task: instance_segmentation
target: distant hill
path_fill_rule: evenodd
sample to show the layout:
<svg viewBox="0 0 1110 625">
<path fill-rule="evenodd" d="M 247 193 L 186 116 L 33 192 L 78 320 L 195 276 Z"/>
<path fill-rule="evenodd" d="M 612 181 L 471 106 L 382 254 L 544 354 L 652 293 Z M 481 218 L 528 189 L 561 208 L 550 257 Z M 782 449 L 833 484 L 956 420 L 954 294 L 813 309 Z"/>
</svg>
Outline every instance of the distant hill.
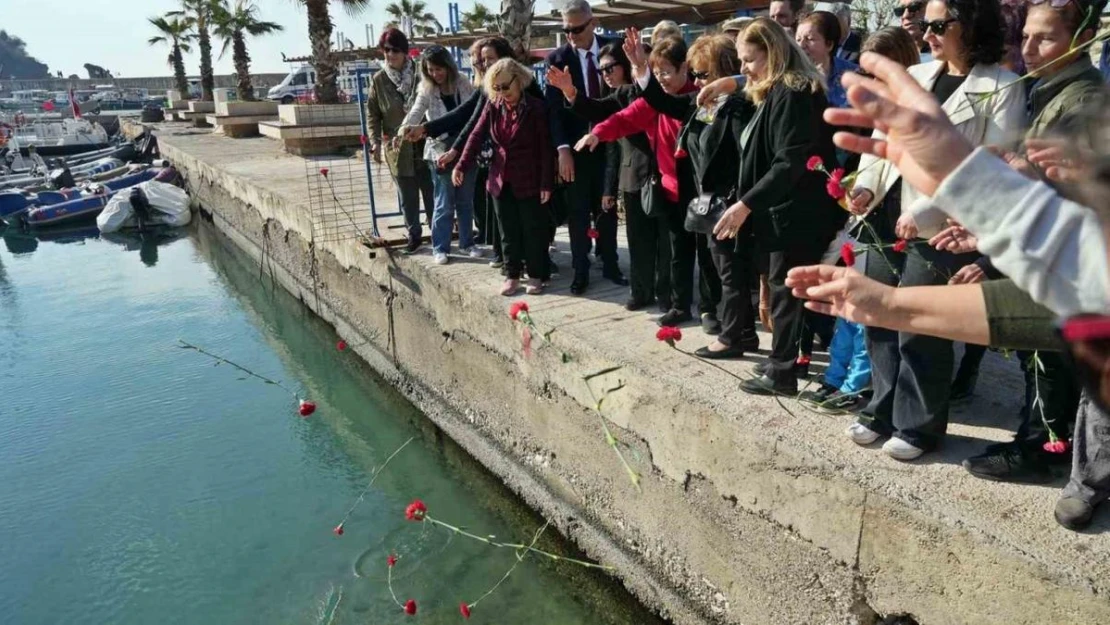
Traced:
<svg viewBox="0 0 1110 625">
<path fill-rule="evenodd" d="M 47 65 L 27 54 L 25 47 L 25 42 L 17 37 L 10 35 L 5 30 L 0 30 L 0 66 L 4 68 L 0 72 L 0 78 L 6 79 L 11 77 L 32 79 L 37 78 L 45 78 L 50 76 Z"/>
</svg>

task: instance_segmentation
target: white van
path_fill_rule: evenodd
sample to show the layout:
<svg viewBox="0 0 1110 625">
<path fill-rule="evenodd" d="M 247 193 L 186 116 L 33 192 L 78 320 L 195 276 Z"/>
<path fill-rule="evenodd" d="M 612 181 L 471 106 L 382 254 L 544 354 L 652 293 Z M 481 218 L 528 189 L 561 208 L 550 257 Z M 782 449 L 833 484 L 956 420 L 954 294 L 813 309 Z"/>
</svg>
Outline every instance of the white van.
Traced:
<svg viewBox="0 0 1110 625">
<path fill-rule="evenodd" d="M 316 80 L 316 72 L 313 66 L 309 64 L 304 64 L 290 72 L 280 83 L 269 90 L 265 99 L 285 104 L 289 104 L 299 101 L 311 100 L 314 96 L 314 92 Z M 341 99 L 352 101 L 357 99 L 356 70 L 368 70 L 372 73 L 378 70 L 380 66 L 377 62 L 360 60 L 349 62 L 344 62 L 339 65 L 337 81 Z M 363 89 L 367 89 L 369 85 L 369 76 L 365 76 Z"/>
</svg>

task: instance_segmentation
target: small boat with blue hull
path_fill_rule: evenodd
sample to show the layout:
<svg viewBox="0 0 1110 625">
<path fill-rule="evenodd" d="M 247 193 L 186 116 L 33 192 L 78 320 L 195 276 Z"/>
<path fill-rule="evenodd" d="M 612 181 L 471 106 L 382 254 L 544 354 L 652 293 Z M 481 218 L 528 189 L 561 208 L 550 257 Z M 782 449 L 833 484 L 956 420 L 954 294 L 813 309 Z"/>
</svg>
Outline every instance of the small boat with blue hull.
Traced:
<svg viewBox="0 0 1110 625">
<path fill-rule="evenodd" d="M 121 177 L 91 186 L 72 199 L 52 204 L 31 207 L 20 217 L 21 221 L 31 227 L 47 226 L 94 217 L 102 211 L 110 199 L 116 192 L 155 178 L 166 173 L 168 168 L 149 168 L 130 175 Z"/>
<path fill-rule="evenodd" d="M 71 174 L 76 178 L 85 178 L 114 170 L 123 166 L 124 162 L 117 158 L 111 157 L 106 157 L 92 162 L 70 167 Z M 0 190 L 7 188 L 31 186 L 42 183 L 46 173 L 39 175 L 26 174 L 18 176 L 0 177 Z"/>
</svg>

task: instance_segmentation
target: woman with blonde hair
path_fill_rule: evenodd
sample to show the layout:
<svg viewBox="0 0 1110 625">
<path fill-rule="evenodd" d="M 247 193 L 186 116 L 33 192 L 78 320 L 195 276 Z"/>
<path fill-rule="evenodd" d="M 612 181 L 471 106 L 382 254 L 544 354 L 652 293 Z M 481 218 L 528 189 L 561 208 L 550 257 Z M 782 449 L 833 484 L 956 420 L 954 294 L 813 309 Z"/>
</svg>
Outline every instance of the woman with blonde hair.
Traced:
<svg viewBox="0 0 1110 625">
<path fill-rule="evenodd" d="M 477 159 L 483 143 L 489 137 L 493 149 L 486 188 L 493 199 L 495 212 L 502 234 L 502 244 L 508 276 L 501 290 L 501 295 L 510 296 L 518 292 L 523 266 L 527 265 L 529 279 L 526 290 L 528 294 L 539 294 L 550 277 L 550 268 L 547 249 L 549 216 L 543 205 L 549 201 L 554 182 L 554 148 L 551 141 L 545 101 L 526 92 L 534 77 L 530 69 L 511 59 L 502 58 L 488 69 L 484 79 L 484 88 L 489 98 L 452 174 L 456 186 L 462 185 Z"/>
<path fill-rule="evenodd" d="M 815 156 L 830 164 L 836 161 L 831 129 L 821 118 L 827 103 L 824 76 L 778 24 L 768 18 L 757 18 L 738 35 L 737 46 L 745 92 L 754 109 L 738 140 L 741 152 L 737 199 L 720 217 L 712 232 L 719 241 L 743 236 L 748 225 L 761 254 L 767 254 L 773 327 L 770 361 L 758 369 L 759 376 L 740 385 L 742 391 L 761 395 L 798 393 L 795 368 L 799 339 L 805 324 L 803 305 L 784 284 L 789 269 L 819 262 L 847 217 L 827 191 L 825 175 L 808 169 L 807 162 Z M 698 100 L 704 104 L 736 89 L 739 81 L 724 77 L 707 86 Z"/>
</svg>

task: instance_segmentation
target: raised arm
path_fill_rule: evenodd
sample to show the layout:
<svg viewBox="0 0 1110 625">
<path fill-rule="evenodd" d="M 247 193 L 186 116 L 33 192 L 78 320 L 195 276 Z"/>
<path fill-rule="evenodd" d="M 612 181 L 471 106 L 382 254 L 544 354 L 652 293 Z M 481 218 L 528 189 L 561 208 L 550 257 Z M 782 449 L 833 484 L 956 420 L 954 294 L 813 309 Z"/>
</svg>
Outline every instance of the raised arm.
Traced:
<svg viewBox="0 0 1110 625">
<path fill-rule="evenodd" d="M 697 108 L 696 99 L 696 92 L 678 95 L 671 95 L 666 93 L 652 74 L 648 73 L 645 85 L 643 80 L 639 81 L 643 87 L 643 93 L 642 97 L 650 106 L 661 114 L 685 122 Z"/>
<path fill-rule="evenodd" d="M 480 112 L 476 114 L 475 112 L 482 93 L 476 89 L 466 101 L 440 118 L 429 121 L 424 125 L 426 135 L 430 137 L 436 137 L 446 134 L 456 133 L 463 129 L 476 115 L 480 116 Z"/>
<path fill-rule="evenodd" d="M 488 102 L 481 108 L 481 113 L 473 131 L 467 140 L 461 156 L 455 170 L 465 172 L 472 168 L 476 161 L 483 142 L 489 130 L 491 116 L 494 109 L 492 103 Z"/>
</svg>

